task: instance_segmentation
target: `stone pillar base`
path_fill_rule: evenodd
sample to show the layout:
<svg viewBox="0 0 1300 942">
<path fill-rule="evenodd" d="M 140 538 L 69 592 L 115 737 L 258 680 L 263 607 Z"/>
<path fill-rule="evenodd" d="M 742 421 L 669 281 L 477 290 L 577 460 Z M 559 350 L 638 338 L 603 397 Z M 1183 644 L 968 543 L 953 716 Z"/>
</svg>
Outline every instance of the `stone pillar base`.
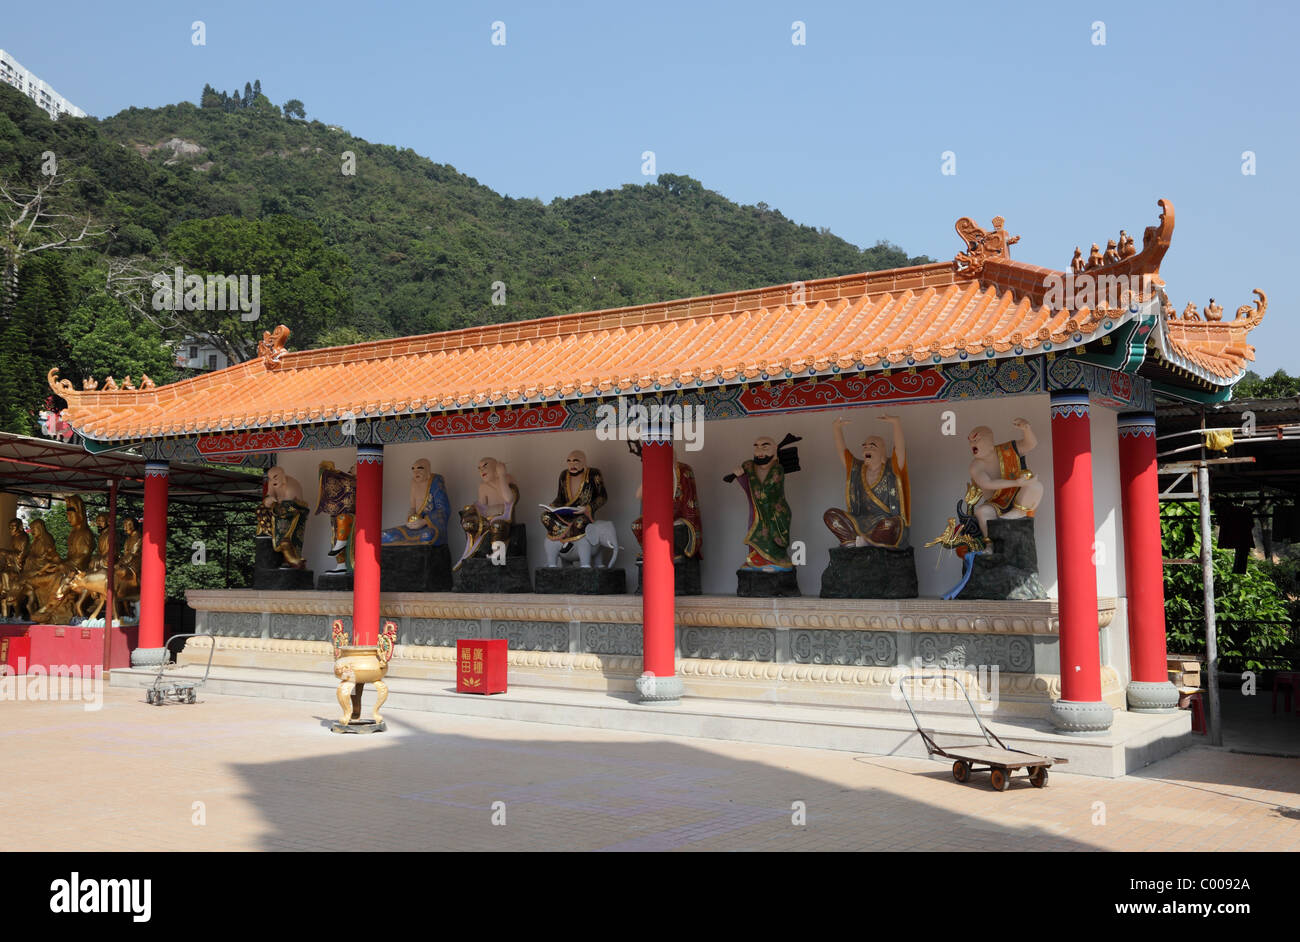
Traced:
<svg viewBox="0 0 1300 942">
<path fill-rule="evenodd" d="M 1073 735 L 1102 735 L 1108 731 L 1113 721 L 1113 709 L 1103 702 L 1091 702 L 1069 701 L 1062 699 L 1053 701 L 1049 713 L 1051 720 L 1059 733 Z"/>
<path fill-rule="evenodd" d="M 1126 691 L 1129 712 L 1162 714 L 1177 712 L 1180 697 L 1177 688 L 1169 681 L 1152 682 L 1130 681 Z"/>
<path fill-rule="evenodd" d="M 644 672 L 634 683 L 640 696 L 641 702 L 668 702 L 680 700 L 684 691 L 682 680 L 677 675 L 667 676 L 658 676 Z"/>
<path fill-rule="evenodd" d="M 165 646 L 161 648 L 137 648 L 131 652 L 130 662 L 132 667 L 138 667 L 155 668 L 164 663 L 168 656 L 168 650 Z"/>
</svg>

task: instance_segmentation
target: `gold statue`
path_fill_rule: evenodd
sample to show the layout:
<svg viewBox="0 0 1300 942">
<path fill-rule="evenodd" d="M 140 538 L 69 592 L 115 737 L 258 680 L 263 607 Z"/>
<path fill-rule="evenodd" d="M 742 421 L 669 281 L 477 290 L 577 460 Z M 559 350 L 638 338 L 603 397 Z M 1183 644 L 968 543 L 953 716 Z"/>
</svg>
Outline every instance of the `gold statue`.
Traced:
<svg viewBox="0 0 1300 942">
<path fill-rule="evenodd" d="M 10 548 L 0 549 L 0 615 L 11 617 L 17 613 L 22 596 L 19 590 L 29 545 L 29 537 L 20 518 L 9 520 Z"/>
</svg>

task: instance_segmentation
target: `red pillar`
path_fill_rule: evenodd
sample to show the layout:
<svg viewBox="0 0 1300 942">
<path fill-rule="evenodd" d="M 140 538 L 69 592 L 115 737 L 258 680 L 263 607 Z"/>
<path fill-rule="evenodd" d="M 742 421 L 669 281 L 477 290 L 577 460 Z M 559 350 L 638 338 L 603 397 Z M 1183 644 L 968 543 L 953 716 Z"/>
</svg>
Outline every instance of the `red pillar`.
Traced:
<svg viewBox="0 0 1300 942">
<path fill-rule="evenodd" d="M 1163 556 L 1159 509 L 1155 417 L 1150 413 L 1125 413 L 1118 417 L 1118 441 L 1121 488 L 1131 680 L 1128 690 L 1129 709 L 1136 712 L 1162 712 L 1178 708 L 1178 691 L 1168 680 L 1166 634 L 1163 583 Z"/>
<path fill-rule="evenodd" d="M 357 447 L 356 478 L 356 505 L 354 533 L 353 645 L 377 645 L 380 616 L 380 556 L 383 479 L 382 446 L 362 445 Z"/>
<path fill-rule="evenodd" d="M 1111 727 L 1112 711 L 1101 699 L 1098 599 L 1094 552 L 1095 532 L 1088 392 L 1074 390 L 1051 393 L 1051 421 L 1059 615 L 1061 698 L 1052 706 L 1052 720 L 1063 733 L 1100 733 Z"/>
<path fill-rule="evenodd" d="M 642 699 L 658 701 L 679 699 L 682 691 L 680 679 L 675 676 L 675 575 L 672 557 L 673 521 L 673 479 L 674 457 L 672 440 L 669 434 L 660 433 L 643 441 L 641 449 L 642 472 L 643 564 L 642 576 L 643 614 L 643 674 L 636 684 Z"/>
<path fill-rule="evenodd" d="M 168 490 L 169 466 L 167 462 L 148 461 L 145 468 L 141 571 L 140 610 L 138 646 L 132 657 L 133 665 L 156 665 L 166 656 L 164 644 L 165 626 L 164 620 Z"/>
</svg>

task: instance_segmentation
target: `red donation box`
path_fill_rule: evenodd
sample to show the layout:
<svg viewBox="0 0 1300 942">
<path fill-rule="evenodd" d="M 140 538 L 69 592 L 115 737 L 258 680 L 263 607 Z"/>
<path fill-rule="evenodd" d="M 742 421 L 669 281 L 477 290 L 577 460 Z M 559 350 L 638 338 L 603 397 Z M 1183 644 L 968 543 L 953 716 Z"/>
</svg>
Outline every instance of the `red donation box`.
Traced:
<svg viewBox="0 0 1300 942">
<path fill-rule="evenodd" d="M 457 692 L 484 694 L 504 693 L 507 689 L 507 643 L 506 639 L 494 640 L 458 639 L 457 644 Z"/>
</svg>

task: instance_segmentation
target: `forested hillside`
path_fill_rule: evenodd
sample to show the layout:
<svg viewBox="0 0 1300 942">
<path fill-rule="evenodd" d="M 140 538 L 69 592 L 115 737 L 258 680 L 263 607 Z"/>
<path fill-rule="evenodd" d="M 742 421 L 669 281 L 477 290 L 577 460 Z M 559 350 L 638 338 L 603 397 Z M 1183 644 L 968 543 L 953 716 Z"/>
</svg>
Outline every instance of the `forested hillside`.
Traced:
<svg viewBox="0 0 1300 942">
<path fill-rule="evenodd" d="M 43 377 L 51 364 L 69 378 L 147 373 L 158 383 L 174 378 L 174 368 L 161 342 L 193 335 L 210 340 L 237 359 L 248 355 L 261 330 L 283 321 L 292 329 L 292 349 L 725 291 L 923 262 L 886 243 L 863 250 L 823 230 L 794 223 L 772 208 L 737 205 L 688 177 L 661 174 L 656 181 L 551 201 L 505 198 L 453 168 L 400 148 L 371 143 L 304 116 L 301 101 L 274 106 L 256 84 L 232 95 L 206 87 L 200 101 L 152 109 L 132 108 L 108 119 L 50 119 L 17 91 L 0 84 L 0 184 L 4 185 L 5 290 L 0 298 L 0 352 L 7 366 L 0 376 L 0 425 L 30 434 L 32 416 L 49 394 Z M 148 279 L 181 266 L 186 273 L 260 276 L 260 317 L 250 323 L 229 312 L 159 310 Z M 32 205 L 47 214 L 35 229 L 28 228 Z M 491 303 L 496 282 L 504 283 L 505 305 Z"/>
</svg>

